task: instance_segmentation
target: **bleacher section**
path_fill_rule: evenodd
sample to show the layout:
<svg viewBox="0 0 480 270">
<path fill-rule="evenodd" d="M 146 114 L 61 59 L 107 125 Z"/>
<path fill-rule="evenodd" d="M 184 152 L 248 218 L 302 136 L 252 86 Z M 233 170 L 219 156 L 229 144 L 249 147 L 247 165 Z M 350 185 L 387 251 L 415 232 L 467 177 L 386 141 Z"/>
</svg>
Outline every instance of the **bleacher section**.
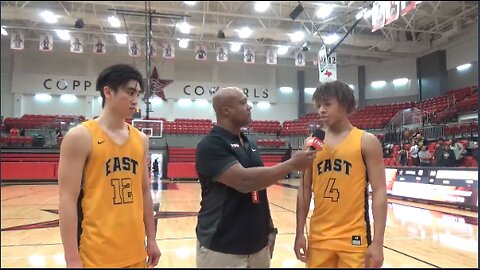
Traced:
<svg viewBox="0 0 480 270">
<path fill-rule="evenodd" d="M 248 127 L 250 131 L 257 133 L 273 134 L 277 134 L 281 131 L 281 126 L 279 121 L 252 121 Z"/>
<path fill-rule="evenodd" d="M 196 148 L 169 148 L 168 151 L 167 176 L 167 178 L 172 179 L 194 179 L 198 178 L 195 167 L 195 162 Z"/>
<path fill-rule="evenodd" d="M 309 134 L 309 130 L 310 130 L 309 126 L 313 123 L 318 124 L 322 124 L 322 120 L 321 120 L 319 115 L 317 114 L 309 114 L 302 116 L 298 119 L 296 119 L 292 121 L 284 121 L 282 130 L 280 131 L 280 135 L 283 136 L 294 136 L 298 135 L 305 136 Z"/>
<path fill-rule="evenodd" d="M 86 120 L 84 116 L 67 115 L 33 115 L 27 114 L 19 118 L 14 118 L 10 117 L 5 119 L 4 122 L 6 129 L 15 128 L 22 129 L 29 129 L 44 128 L 45 126 L 63 123 L 64 124 L 69 124 L 73 120 L 77 118 L 82 120 Z"/>
<path fill-rule="evenodd" d="M 256 141 L 257 145 L 257 146 L 262 147 L 266 147 L 264 148 L 271 147 L 269 148 L 284 147 L 286 144 L 286 142 L 282 140 L 278 139 L 261 139 Z"/>
<path fill-rule="evenodd" d="M 1 153 L 1 177 L 2 181 L 9 180 L 57 180 L 58 176 L 57 173 L 58 169 L 59 153 Z"/>
<path fill-rule="evenodd" d="M 168 148 L 167 178 L 172 179 L 198 179 L 195 167 L 195 162 L 196 148 Z M 265 166 L 272 166 L 283 161 L 285 155 L 273 154 L 260 154 Z"/>
<path fill-rule="evenodd" d="M 178 118 L 171 122 L 169 121 L 164 121 L 164 128 L 163 133 L 165 134 L 186 135 L 184 134 L 203 135 L 208 134 L 213 126 L 212 121 L 208 119 L 184 119 Z"/>
</svg>

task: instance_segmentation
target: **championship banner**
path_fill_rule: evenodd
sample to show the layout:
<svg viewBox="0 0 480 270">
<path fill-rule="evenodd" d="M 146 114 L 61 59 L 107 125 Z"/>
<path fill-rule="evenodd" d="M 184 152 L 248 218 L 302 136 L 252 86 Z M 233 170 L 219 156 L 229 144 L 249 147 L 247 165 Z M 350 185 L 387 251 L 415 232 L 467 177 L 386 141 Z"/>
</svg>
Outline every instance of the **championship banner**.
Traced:
<svg viewBox="0 0 480 270">
<path fill-rule="evenodd" d="M 319 81 L 321 77 L 323 72 L 325 72 L 326 67 L 327 63 L 328 62 L 324 60 L 327 58 L 327 51 L 325 45 L 323 45 L 319 51 L 317 56 L 319 75 Z"/>
<path fill-rule="evenodd" d="M 295 66 L 305 66 L 305 54 L 302 49 L 297 49 L 295 53 Z"/>
<path fill-rule="evenodd" d="M 375 1 L 373 5 L 372 10 L 372 32 L 374 32 L 379 29 L 383 27 L 384 27 L 385 23 L 385 13 L 386 15 L 384 2 L 379 1 Z"/>
<path fill-rule="evenodd" d="M 96 37 L 94 38 L 93 53 L 96 54 L 105 54 L 106 52 L 106 42 L 104 38 L 102 37 Z"/>
<path fill-rule="evenodd" d="M 150 47 L 151 48 L 149 48 L 147 53 L 151 54 L 150 55 L 150 57 L 156 57 L 157 55 L 157 44 L 156 40 L 152 38 L 151 40 Z"/>
<path fill-rule="evenodd" d="M 414 10 L 416 6 L 416 4 L 420 1 L 400 1 L 401 5 L 400 4 L 401 11 L 401 15 L 403 16 L 408 13 Z"/>
<path fill-rule="evenodd" d="M 320 59 L 320 66 L 325 66 L 324 70 L 320 72 L 319 77 L 319 81 L 322 83 L 333 81 L 337 80 L 337 73 L 336 56 L 336 52 L 333 52 L 328 58 L 328 60 L 325 56 Z"/>
<path fill-rule="evenodd" d="M 129 38 L 128 40 L 129 56 L 135 57 L 139 57 L 141 56 L 141 52 L 139 40 L 134 38 Z"/>
<path fill-rule="evenodd" d="M 172 41 L 166 41 L 164 42 L 163 51 L 163 58 L 169 59 L 173 59 L 175 56 L 175 47 Z"/>
<path fill-rule="evenodd" d="M 276 65 L 277 63 L 277 50 L 275 49 L 271 48 L 269 49 L 268 49 L 266 53 L 267 53 L 266 62 L 267 64 L 272 65 Z"/>
<path fill-rule="evenodd" d="M 39 50 L 42 51 L 52 51 L 53 49 L 53 35 L 44 33 L 40 35 L 39 44 Z"/>
<path fill-rule="evenodd" d="M 386 9 L 387 13 L 385 24 L 386 25 L 387 25 L 394 21 L 398 19 L 400 15 L 400 1 L 390 1 L 390 3 L 389 5 L 387 1 L 387 6 L 388 8 Z"/>
<path fill-rule="evenodd" d="M 244 49 L 244 63 L 248 63 L 250 64 L 255 63 L 255 51 L 252 49 L 254 48 L 246 47 Z"/>
<path fill-rule="evenodd" d="M 207 58 L 206 46 L 203 44 L 200 43 L 196 45 L 195 55 L 195 59 L 198 60 L 204 61 L 208 59 Z"/>
<path fill-rule="evenodd" d="M 217 57 L 216 57 L 218 62 L 227 62 L 228 60 L 228 51 L 226 47 L 223 46 L 225 45 L 218 45 L 217 50 Z"/>
<path fill-rule="evenodd" d="M 71 34 L 70 43 L 70 52 L 75 53 L 83 53 L 84 42 L 83 35 L 79 34 Z"/>
<path fill-rule="evenodd" d="M 22 31 L 14 30 L 13 32 L 12 30 L 11 37 L 10 48 L 16 50 L 23 50 L 24 48 L 24 32 Z"/>
</svg>

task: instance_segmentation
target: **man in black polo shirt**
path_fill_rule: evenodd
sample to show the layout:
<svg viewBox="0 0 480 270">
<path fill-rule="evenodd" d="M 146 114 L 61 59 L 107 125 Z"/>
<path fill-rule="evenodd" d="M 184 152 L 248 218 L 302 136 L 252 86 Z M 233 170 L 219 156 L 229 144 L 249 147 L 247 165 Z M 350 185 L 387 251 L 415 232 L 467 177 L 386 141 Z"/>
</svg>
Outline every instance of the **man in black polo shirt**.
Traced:
<svg viewBox="0 0 480 270">
<path fill-rule="evenodd" d="M 298 151 L 288 160 L 272 167 L 264 167 L 256 144 L 248 139 L 240 130 L 251 122 L 251 106 L 247 104 L 247 98 L 239 88 L 229 87 L 218 91 L 213 98 L 212 102 L 216 115 L 217 123 L 210 133 L 197 145 L 196 160 L 196 168 L 201 185 L 202 193 L 201 208 L 198 215 L 197 234 L 197 267 L 205 268 L 216 267 L 256 267 L 265 268 L 270 266 L 270 260 L 276 232 L 271 219 L 267 197 L 266 188 L 275 183 L 293 170 L 302 170 L 312 165 L 315 151 Z"/>
</svg>

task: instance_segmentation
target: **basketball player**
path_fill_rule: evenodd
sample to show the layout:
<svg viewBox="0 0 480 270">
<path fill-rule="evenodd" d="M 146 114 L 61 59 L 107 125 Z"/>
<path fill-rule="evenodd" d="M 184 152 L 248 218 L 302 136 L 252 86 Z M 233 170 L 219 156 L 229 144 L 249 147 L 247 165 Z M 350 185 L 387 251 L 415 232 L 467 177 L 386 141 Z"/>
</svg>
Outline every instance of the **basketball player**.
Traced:
<svg viewBox="0 0 480 270">
<path fill-rule="evenodd" d="M 315 91 L 313 99 L 326 128 L 326 135 L 323 149 L 317 152 L 312 167 L 306 170 L 300 183 L 297 200 L 297 228 L 294 248 L 297 258 L 306 263 L 307 267 L 349 268 L 372 267 L 378 268 L 382 266 L 383 260 L 383 245 L 387 208 L 386 185 L 382 151 L 380 143 L 374 135 L 352 126 L 348 119 L 348 115 L 353 111 L 355 105 L 353 92 L 348 85 L 339 81 L 335 81 L 322 84 Z M 305 223 L 313 190 L 314 200 L 314 210 L 311 218 L 307 246 L 304 234 Z M 372 242 L 370 230 L 368 199 L 368 183 L 372 189 L 372 204 L 374 223 L 374 236 Z"/>
<path fill-rule="evenodd" d="M 137 105 L 137 96 L 143 88 L 142 77 L 139 71 L 128 65 L 113 65 L 102 71 L 97 80 L 96 90 L 101 92 L 103 110 L 99 118 L 85 122 L 71 129 L 66 135 L 61 146 L 59 168 L 59 189 L 60 201 L 59 210 L 61 234 L 67 267 L 128 267 L 143 268 L 147 266 L 148 255 L 148 266 L 155 266 L 161 256 L 155 237 L 152 199 L 150 195 L 150 184 L 146 162 L 149 144 L 147 136 L 125 122 L 125 119 L 131 116 Z"/>
</svg>

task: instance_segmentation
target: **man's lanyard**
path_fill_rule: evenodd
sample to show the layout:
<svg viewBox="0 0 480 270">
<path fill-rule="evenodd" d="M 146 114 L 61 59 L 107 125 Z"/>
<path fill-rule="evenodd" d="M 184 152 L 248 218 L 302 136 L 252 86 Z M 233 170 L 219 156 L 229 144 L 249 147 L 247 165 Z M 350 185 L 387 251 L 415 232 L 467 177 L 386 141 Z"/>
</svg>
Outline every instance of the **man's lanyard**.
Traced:
<svg viewBox="0 0 480 270">
<path fill-rule="evenodd" d="M 252 203 L 257 204 L 261 203 L 260 202 L 259 195 L 258 191 L 252 191 L 251 193 L 252 199 Z M 243 148 L 246 152 L 250 159 L 251 159 L 251 155 L 249 153 L 249 148 L 248 150 L 249 144 L 248 144 L 246 149 L 245 144 L 241 136 L 242 135 L 239 135 L 239 139 Z"/>
</svg>

